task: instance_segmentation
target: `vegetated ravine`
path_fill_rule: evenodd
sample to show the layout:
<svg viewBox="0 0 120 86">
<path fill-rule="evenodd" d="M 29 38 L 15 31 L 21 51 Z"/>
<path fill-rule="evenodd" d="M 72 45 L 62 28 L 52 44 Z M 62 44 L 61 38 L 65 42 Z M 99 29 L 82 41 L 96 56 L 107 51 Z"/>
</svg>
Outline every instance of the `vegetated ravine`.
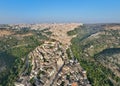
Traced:
<svg viewBox="0 0 120 86">
<path fill-rule="evenodd" d="M 120 63 L 119 59 L 120 53 L 120 31 L 119 29 L 113 29 L 113 27 L 115 28 L 116 26 L 115 24 L 93 24 L 89 25 L 84 25 L 77 28 L 73 30 L 68 32 L 68 35 L 74 35 L 76 34 L 77 36 L 71 40 L 72 45 L 71 46 L 72 52 L 73 50 L 74 55 L 79 61 L 81 66 L 86 70 L 87 70 L 87 75 L 90 81 L 93 86 L 119 86 L 120 84 Z M 119 26 L 120 28 L 120 25 L 117 25 L 117 28 Z M 112 26 L 112 30 L 111 28 Z"/>
</svg>

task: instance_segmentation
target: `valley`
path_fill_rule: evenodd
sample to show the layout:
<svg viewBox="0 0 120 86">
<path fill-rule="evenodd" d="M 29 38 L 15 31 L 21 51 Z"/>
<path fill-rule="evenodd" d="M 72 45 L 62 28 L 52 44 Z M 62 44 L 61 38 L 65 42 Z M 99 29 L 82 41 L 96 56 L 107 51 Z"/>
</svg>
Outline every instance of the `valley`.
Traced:
<svg viewBox="0 0 120 86">
<path fill-rule="evenodd" d="M 120 84 L 119 69 L 118 64 L 119 66 L 119 45 L 120 47 L 119 42 L 120 44 L 119 35 L 120 37 L 119 32 L 120 31 L 118 28 L 117 30 L 114 28 L 115 29 L 107 28 L 106 30 L 106 26 L 109 27 L 112 25 L 112 26 L 117 27 L 115 26 L 117 25 L 107 24 L 100 24 L 96 25 L 85 25 L 82 27 L 80 27 L 72 31 L 68 32 L 69 35 L 73 34 L 77 34 L 77 36 L 71 40 L 72 44 L 71 47 L 73 52 L 75 56 L 79 60 L 80 64 L 88 73 L 88 78 L 92 84 L 92 86 L 107 86 L 105 85 L 112 86 L 119 86 Z M 118 27 L 118 24 L 117 26 Z"/>
<path fill-rule="evenodd" d="M 74 23 L 62 24 L 58 24 L 54 23 L 56 24 L 41 24 L 31 25 L 27 24 L 27 25 L 23 24 L 15 25 L 1 26 L 3 32 L 5 32 L 0 38 L 0 74 L 0 85 L 3 86 L 119 86 L 120 84 L 120 65 L 119 61 L 120 47 L 120 31 L 119 29 L 120 25 L 118 24 L 82 24 Z M 7 33 L 6 31 L 8 31 L 8 35 Z"/>
</svg>

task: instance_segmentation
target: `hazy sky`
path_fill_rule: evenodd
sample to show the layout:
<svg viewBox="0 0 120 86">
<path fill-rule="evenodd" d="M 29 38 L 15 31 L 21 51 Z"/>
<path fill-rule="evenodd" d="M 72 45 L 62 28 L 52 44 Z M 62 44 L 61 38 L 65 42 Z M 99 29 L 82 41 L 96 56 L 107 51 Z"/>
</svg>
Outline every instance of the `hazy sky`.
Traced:
<svg viewBox="0 0 120 86">
<path fill-rule="evenodd" d="M 120 20 L 120 0 L 0 0 L 0 23 L 31 23 L 48 22 L 78 22 L 89 23 L 93 23 L 114 22 L 112 23 L 118 22 L 119 24 Z"/>
</svg>

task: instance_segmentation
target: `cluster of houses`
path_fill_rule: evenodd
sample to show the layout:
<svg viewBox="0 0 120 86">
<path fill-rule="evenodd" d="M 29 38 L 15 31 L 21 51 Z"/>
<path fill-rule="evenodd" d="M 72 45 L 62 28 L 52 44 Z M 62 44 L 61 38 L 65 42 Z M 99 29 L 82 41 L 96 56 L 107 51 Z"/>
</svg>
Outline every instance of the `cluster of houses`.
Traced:
<svg viewBox="0 0 120 86">
<path fill-rule="evenodd" d="M 64 27 L 62 28 L 67 27 L 71 28 L 72 26 L 72 28 L 77 26 L 80 25 L 84 25 L 81 23 L 41 23 L 39 24 L 14 24 L 4 25 L 0 25 L 0 28 L 4 27 L 7 28 L 18 29 L 29 28 L 35 30 L 49 28 L 57 28 L 62 27 L 60 28 Z"/>
<path fill-rule="evenodd" d="M 30 53 L 29 53 L 26 63 L 26 70 L 30 69 L 29 67 L 31 67 L 31 69 L 29 75 L 25 74 L 23 75 L 22 73 L 20 77 L 15 83 L 16 86 L 34 86 L 32 85 L 39 86 L 91 86 L 88 80 L 86 75 L 86 71 L 84 71 L 76 59 L 68 59 L 65 49 L 63 49 L 62 44 L 57 41 L 51 42 L 52 41 L 47 41 L 42 45 L 37 47 L 35 50 Z M 22 80 L 19 79 L 23 78 L 22 79 Z"/>
</svg>

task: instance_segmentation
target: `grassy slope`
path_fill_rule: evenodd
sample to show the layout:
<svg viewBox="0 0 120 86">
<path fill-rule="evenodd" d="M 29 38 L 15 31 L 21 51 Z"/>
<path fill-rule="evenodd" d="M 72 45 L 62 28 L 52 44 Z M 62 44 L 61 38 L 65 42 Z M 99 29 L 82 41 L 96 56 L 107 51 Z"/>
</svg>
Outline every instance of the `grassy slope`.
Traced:
<svg viewBox="0 0 120 86">
<path fill-rule="evenodd" d="M 71 47 L 74 54 L 76 58 L 78 58 L 82 67 L 86 70 L 87 70 L 87 74 L 90 81 L 93 86 L 113 86 L 113 85 L 115 86 L 119 84 L 120 86 L 120 78 L 114 75 L 114 73 L 109 69 L 105 67 L 99 62 L 94 59 L 94 55 L 111 46 L 116 47 L 120 45 L 118 44 L 113 44 L 117 41 L 119 41 L 115 38 L 118 36 L 117 31 L 107 31 L 107 33 L 111 33 L 112 34 L 111 36 L 104 34 L 106 35 L 101 35 L 100 38 L 96 39 L 95 38 L 91 39 L 88 38 L 90 35 L 99 31 L 104 31 L 105 32 L 104 30 L 101 30 L 101 26 L 100 28 L 99 26 L 98 29 L 94 30 L 94 28 L 97 28 L 96 25 L 95 27 L 89 26 L 91 27 L 86 26 L 82 26 L 84 27 L 81 27 L 77 29 L 75 29 L 75 31 L 68 32 L 68 35 L 75 34 L 76 32 L 77 36 L 77 37 L 72 39 L 72 45 Z M 92 45 L 94 45 L 94 49 L 87 49 Z M 110 43 L 105 41 L 108 40 L 112 42 Z M 114 37 L 115 39 L 111 38 Z M 87 53 L 87 57 L 86 55 Z"/>
<path fill-rule="evenodd" d="M 21 59 L 21 58 L 25 58 L 29 52 L 33 50 L 36 47 L 41 44 L 43 44 L 41 43 L 45 40 L 47 40 L 49 39 L 45 36 L 41 34 L 41 31 L 29 31 L 33 33 L 34 34 L 30 36 L 26 36 L 21 39 L 22 40 L 18 40 L 15 36 L 13 36 L 2 38 L 0 38 L 4 40 L 0 40 L 1 49 L 0 52 L 0 60 L 1 64 L 5 64 L 4 65 L 0 65 L 1 66 L 5 66 L 5 68 L 0 74 L 0 84 L 3 86 L 12 86 L 14 85 L 13 81 L 14 82 L 17 77 L 17 76 L 21 70 L 22 67 L 24 63 Z M 26 32 L 19 31 L 19 34 L 24 34 L 29 32 L 28 30 L 27 32 L 25 31 Z M 15 33 L 18 34 L 18 31 Z M 10 46 L 7 46 L 8 45 Z"/>
</svg>

